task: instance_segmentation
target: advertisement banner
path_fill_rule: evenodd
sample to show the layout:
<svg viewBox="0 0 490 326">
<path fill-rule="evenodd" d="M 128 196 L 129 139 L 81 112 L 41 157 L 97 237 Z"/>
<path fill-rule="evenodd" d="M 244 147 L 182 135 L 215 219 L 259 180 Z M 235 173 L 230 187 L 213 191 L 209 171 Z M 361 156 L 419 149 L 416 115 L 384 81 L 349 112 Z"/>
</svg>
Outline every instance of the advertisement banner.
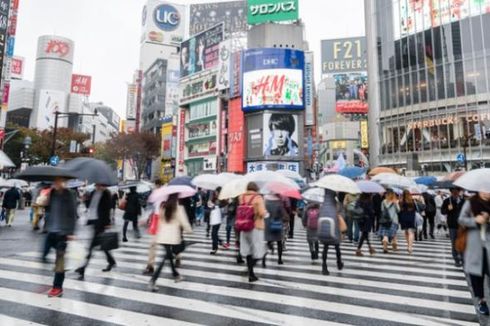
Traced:
<svg viewBox="0 0 490 326">
<path fill-rule="evenodd" d="M 230 66 L 231 64 L 230 86 L 230 98 L 232 98 L 237 97 L 241 95 L 241 76 L 242 72 L 241 67 L 241 52 L 237 51 L 238 52 L 234 52 L 231 56 L 231 61 Z"/>
<path fill-rule="evenodd" d="M 190 5 L 189 35 L 194 35 L 204 31 L 222 22 L 224 23 L 224 30 L 225 34 L 245 33 L 247 30 L 246 5 L 246 1 L 229 1 L 227 2 L 220 2 L 197 4 Z"/>
<path fill-rule="evenodd" d="M 180 103 L 181 105 L 211 96 L 214 94 L 217 89 L 217 75 L 216 71 L 206 75 L 186 82 L 182 82 L 180 86 L 181 90 Z"/>
<path fill-rule="evenodd" d="M 186 126 L 189 132 L 188 137 L 189 141 L 191 139 L 201 138 L 205 137 L 216 136 L 217 127 L 216 120 L 211 121 L 195 123 L 190 123 Z"/>
<path fill-rule="evenodd" d="M 183 39 L 185 31 L 185 16 L 186 10 L 185 6 L 165 3 L 158 1 L 151 1 L 143 8 L 142 17 L 142 31 L 141 43 L 147 42 L 151 43 L 171 45 L 177 45 L 181 43 Z"/>
<path fill-rule="evenodd" d="M 217 147 L 217 143 L 215 139 L 211 141 L 205 141 L 207 142 L 189 144 L 187 147 L 188 147 L 188 154 L 189 158 L 207 156 L 216 154 Z"/>
<path fill-rule="evenodd" d="M 366 37 L 356 37 L 352 38 L 348 38 L 324 40 L 321 41 L 321 49 L 322 71 L 323 74 L 328 74 L 346 72 L 367 71 L 367 56 Z"/>
<path fill-rule="evenodd" d="M 288 21 L 298 20 L 299 16 L 298 0 L 247 0 L 247 18 L 248 24 L 253 25 L 269 22 Z"/>
<path fill-rule="evenodd" d="M 179 119 L 178 124 L 179 122 L 178 134 L 179 132 L 178 139 L 179 143 L 178 148 L 178 171 L 180 172 L 184 172 L 184 166 L 185 144 L 185 122 L 186 114 L 185 109 L 181 109 L 180 112 Z"/>
<path fill-rule="evenodd" d="M 10 0 L 0 0 L 0 77 L 3 76 L 4 71 L 4 60 L 7 44 L 7 36 L 8 18 L 9 14 Z M 5 102 L 2 103 L 5 104 Z"/>
<path fill-rule="evenodd" d="M 242 107 L 245 112 L 254 110 L 273 109 L 304 109 L 304 52 L 296 50 L 269 48 L 267 49 L 257 49 L 247 50 L 244 52 L 242 65 L 243 76 L 242 85 Z"/>
<path fill-rule="evenodd" d="M 237 98 L 230 100 L 228 110 L 228 144 L 227 167 L 228 172 L 243 173 L 244 171 L 244 166 L 243 162 L 245 158 L 245 141 L 244 126 L 245 122 L 244 118 L 244 114 L 241 108 L 241 99 Z"/>
<path fill-rule="evenodd" d="M 46 58 L 66 61 L 71 64 L 73 63 L 74 51 L 74 43 L 70 40 L 65 38 L 53 36 L 45 36 L 40 38 L 38 45 L 37 54 L 37 59 L 46 59 Z"/>
<path fill-rule="evenodd" d="M 14 56 L 11 60 L 11 65 L 10 70 L 12 79 L 21 79 L 23 78 L 24 66 L 24 60 L 26 60 L 22 57 Z"/>
<path fill-rule="evenodd" d="M 246 129 L 247 141 L 246 139 L 247 147 L 247 152 L 246 157 L 249 158 L 259 159 L 263 159 L 263 145 L 264 147 L 263 135 L 264 125 L 263 116 L 259 114 L 255 115 L 248 115 L 245 117 L 246 121 Z"/>
<path fill-rule="evenodd" d="M 176 115 L 178 111 L 179 103 L 179 90 L 180 92 L 179 84 L 180 76 L 179 59 L 175 60 L 168 60 L 167 74 L 166 83 L 165 106 L 165 115 Z"/>
<path fill-rule="evenodd" d="M 333 75 L 336 86 L 336 112 L 348 114 L 366 114 L 368 111 L 368 89 L 367 72 L 359 72 L 361 73 L 337 74 Z"/>
<path fill-rule="evenodd" d="M 263 156 L 266 157 L 274 156 L 285 157 L 297 157 L 300 155 L 298 137 L 299 133 L 298 116 L 287 113 L 265 113 L 263 116 Z"/>
<path fill-rule="evenodd" d="M 2 96 L 2 103 L 6 105 L 2 106 L 2 110 L 4 107 L 5 109 L 8 108 L 9 97 L 10 91 L 10 83 L 6 81 L 5 83 L 4 81 Z"/>
<path fill-rule="evenodd" d="M 230 88 L 230 80 L 231 74 L 230 69 L 231 53 L 232 45 L 231 40 L 226 40 L 220 43 L 220 47 L 219 54 L 218 77 L 217 83 L 218 85 L 218 90 L 224 90 Z"/>
<path fill-rule="evenodd" d="M 223 23 L 222 23 L 201 33 L 196 35 L 181 43 L 181 63 L 180 68 L 181 78 L 209 69 L 217 67 L 219 63 L 219 57 L 220 43 L 224 40 L 223 29 Z"/>
<path fill-rule="evenodd" d="M 71 89 L 71 93 L 89 96 L 91 92 L 91 76 L 82 75 L 76 74 L 72 74 Z"/>
<path fill-rule="evenodd" d="M 261 161 L 259 162 L 248 162 L 247 165 L 247 173 L 262 171 L 269 171 L 288 170 L 299 173 L 299 162 L 284 162 L 280 161 L 276 162 L 265 161 Z"/>
<path fill-rule="evenodd" d="M 127 103 L 126 114 L 126 118 L 131 120 L 136 118 L 136 108 L 137 94 L 137 90 L 138 88 L 136 84 L 130 84 L 128 85 L 127 96 Z"/>
<path fill-rule="evenodd" d="M 11 36 L 10 35 L 7 39 L 7 44 L 6 55 L 11 58 L 14 54 L 15 42 L 15 37 Z"/>
<path fill-rule="evenodd" d="M 171 159 L 172 157 L 172 139 L 173 123 L 171 122 L 167 122 L 163 124 L 162 123 L 161 132 L 161 139 L 162 143 L 161 150 L 161 157 L 164 159 Z"/>
<path fill-rule="evenodd" d="M 54 112 L 58 111 L 61 112 L 65 112 L 67 96 L 64 92 L 52 90 L 40 90 L 39 105 L 37 113 L 38 114 L 37 121 L 37 128 L 40 130 L 48 129 L 54 126 L 54 121 L 55 117 Z"/>
<path fill-rule="evenodd" d="M 361 147 L 362 149 L 366 149 L 369 147 L 368 130 L 368 121 L 366 120 L 364 120 L 360 122 L 361 143 Z"/>
<path fill-rule="evenodd" d="M 305 126 L 311 126 L 315 124 L 314 105 L 314 89 L 313 62 L 314 58 L 313 56 L 313 52 L 306 52 L 305 55 L 304 81 L 305 95 Z"/>
</svg>

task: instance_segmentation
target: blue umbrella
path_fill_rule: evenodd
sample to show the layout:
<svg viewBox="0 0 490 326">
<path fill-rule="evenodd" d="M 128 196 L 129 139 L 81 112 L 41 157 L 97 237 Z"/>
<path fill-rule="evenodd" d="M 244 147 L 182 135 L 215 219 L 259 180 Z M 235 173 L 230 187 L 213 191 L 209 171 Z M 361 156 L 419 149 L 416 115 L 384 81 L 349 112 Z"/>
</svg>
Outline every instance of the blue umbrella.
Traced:
<svg viewBox="0 0 490 326">
<path fill-rule="evenodd" d="M 363 168 L 355 166 L 351 166 L 353 167 L 346 167 L 342 169 L 339 173 L 339 174 L 343 176 L 351 179 L 355 179 L 361 177 L 364 173 L 365 175 L 365 171 Z"/>
<path fill-rule="evenodd" d="M 192 182 L 192 178 L 188 176 L 180 176 L 182 177 L 177 177 L 171 180 L 168 184 L 168 185 L 177 186 L 177 185 L 184 186 L 189 186 L 193 188 L 195 188 L 195 186 L 190 182 Z"/>
<path fill-rule="evenodd" d="M 423 177 L 419 177 L 414 180 L 417 184 L 425 185 L 427 186 L 431 186 L 435 183 L 437 182 L 437 178 L 433 176 L 421 176 Z"/>
</svg>

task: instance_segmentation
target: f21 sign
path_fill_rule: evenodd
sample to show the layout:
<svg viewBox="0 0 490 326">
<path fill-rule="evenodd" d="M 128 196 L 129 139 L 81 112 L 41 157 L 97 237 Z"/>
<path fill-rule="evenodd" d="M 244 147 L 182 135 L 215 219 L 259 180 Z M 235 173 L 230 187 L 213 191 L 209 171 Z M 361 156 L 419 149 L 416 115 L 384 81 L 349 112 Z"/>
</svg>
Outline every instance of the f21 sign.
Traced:
<svg viewBox="0 0 490 326">
<path fill-rule="evenodd" d="M 305 61 L 304 52 L 296 50 L 271 48 L 269 49 L 253 49 L 245 51 L 243 55 L 242 100 L 243 112 L 268 109 L 293 109 L 300 110 L 304 109 L 304 69 Z"/>
</svg>

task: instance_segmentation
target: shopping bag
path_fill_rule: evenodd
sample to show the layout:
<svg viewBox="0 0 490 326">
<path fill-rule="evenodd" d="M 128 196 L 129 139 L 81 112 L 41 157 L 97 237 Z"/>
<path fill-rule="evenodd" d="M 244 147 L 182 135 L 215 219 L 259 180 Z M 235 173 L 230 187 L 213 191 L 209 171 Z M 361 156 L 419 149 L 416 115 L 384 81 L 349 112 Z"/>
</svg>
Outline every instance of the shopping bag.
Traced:
<svg viewBox="0 0 490 326">
<path fill-rule="evenodd" d="M 160 217 L 159 214 L 153 213 L 150 215 L 150 219 L 148 225 L 148 234 L 152 235 L 156 235 L 158 231 L 159 221 Z"/>
</svg>

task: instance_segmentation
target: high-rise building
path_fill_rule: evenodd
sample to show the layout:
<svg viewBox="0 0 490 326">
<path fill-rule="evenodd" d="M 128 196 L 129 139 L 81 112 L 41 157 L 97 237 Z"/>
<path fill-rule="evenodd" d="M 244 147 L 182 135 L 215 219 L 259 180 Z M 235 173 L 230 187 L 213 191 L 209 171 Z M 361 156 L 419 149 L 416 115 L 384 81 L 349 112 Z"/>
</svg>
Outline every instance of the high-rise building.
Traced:
<svg viewBox="0 0 490 326">
<path fill-rule="evenodd" d="M 365 15 L 368 52 L 369 90 L 370 157 L 374 164 L 404 168 L 417 171 L 446 172 L 467 165 L 468 169 L 490 164 L 490 44 L 490 0 L 445 1 L 365 0 Z"/>
</svg>

